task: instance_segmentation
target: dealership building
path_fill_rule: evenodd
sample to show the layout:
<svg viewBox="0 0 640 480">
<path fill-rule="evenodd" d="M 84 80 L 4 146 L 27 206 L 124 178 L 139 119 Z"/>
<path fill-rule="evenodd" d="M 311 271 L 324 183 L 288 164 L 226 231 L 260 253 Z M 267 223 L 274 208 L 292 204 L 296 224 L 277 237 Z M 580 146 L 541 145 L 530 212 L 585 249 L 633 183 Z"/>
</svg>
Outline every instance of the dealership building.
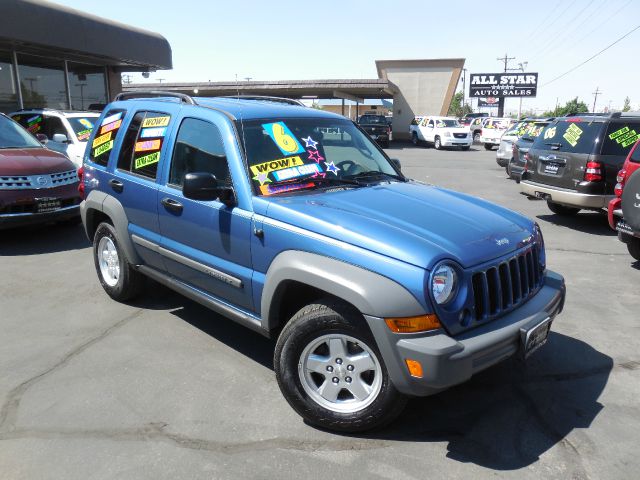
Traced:
<svg viewBox="0 0 640 480">
<path fill-rule="evenodd" d="M 5 113 L 23 108 L 42 107 L 81 110 L 105 104 L 116 94 L 121 91 L 121 72 L 145 72 L 172 68 L 172 57 L 170 45 L 165 38 L 156 33 L 146 31 L 41 0 L 0 0 L 0 111 Z"/>
</svg>

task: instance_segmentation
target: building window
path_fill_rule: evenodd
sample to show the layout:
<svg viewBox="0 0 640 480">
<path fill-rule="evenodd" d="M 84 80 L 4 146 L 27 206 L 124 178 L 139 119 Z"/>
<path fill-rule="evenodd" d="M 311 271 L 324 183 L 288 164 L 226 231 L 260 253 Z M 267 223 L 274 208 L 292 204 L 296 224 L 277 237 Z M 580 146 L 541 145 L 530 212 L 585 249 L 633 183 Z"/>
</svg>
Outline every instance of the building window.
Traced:
<svg viewBox="0 0 640 480">
<path fill-rule="evenodd" d="M 18 96 L 14 81 L 14 75 L 12 61 L 12 56 L 10 52 L 0 51 L 0 112 L 9 113 L 18 109 Z"/>
<path fill-rule="evenodd" d="M 49 59 L 44 57 L 31 56 L 18 53 L 18 64 L 19 80 L 23 98 L 24 108 L 41 108 L 45 107 L 57 109 L 64 109 L 68 108 L 67 95 L 64 76 L 64 65 L 62 61 Z"/>
<path fill-rule="evenodd" d="M 107 102 L 107 98 L 105 74 L 105 68 L 97 66 L 80 64 L 68 62 L 69 83 L 71 100 L 71 108 L 74 110 L 101 110 Z"/>
</svg>

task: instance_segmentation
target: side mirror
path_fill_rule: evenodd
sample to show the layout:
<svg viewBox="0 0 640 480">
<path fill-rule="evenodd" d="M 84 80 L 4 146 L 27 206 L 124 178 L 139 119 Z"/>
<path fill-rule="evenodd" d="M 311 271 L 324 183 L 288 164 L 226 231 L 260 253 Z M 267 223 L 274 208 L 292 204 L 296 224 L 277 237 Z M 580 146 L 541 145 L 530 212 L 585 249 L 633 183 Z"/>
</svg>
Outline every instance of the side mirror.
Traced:
<svg viewBox="0 0 640 480">
<path fill-rule="evenodd" d="M 398 171 L 401 171 L 401 163 L 399 159 L 395 158 L 391 158 L 390 160 L 393 165 L 395 166 Z"/>
<path fill-rule="evenodd" d="M 218 199 L 227 206 L 232 206 L 235 201 L 233 191 L 230 187 L 220 186 L 216 178 L 213 174 L 206 172 L 195 172 L 191 173 L 187 173 L 184 178 L 182 190 L 184 197 L 195 200 L 209 201 Z"/>
<path fill-rule="evenodd" d="M 68 139 L 66 135 L 58 133 L 57 133 L 53 135 L 52 140 L 53 141 L 59 143 L 67 143 L 68 141 Z"/>
<path fill-rule="evenodd" d="M 36 133 L 35 135 L 38 141 L 44 145 L 45 144 L 48 142 L 48 137 L 44 134 L 40 133 Z"/>
</svg>

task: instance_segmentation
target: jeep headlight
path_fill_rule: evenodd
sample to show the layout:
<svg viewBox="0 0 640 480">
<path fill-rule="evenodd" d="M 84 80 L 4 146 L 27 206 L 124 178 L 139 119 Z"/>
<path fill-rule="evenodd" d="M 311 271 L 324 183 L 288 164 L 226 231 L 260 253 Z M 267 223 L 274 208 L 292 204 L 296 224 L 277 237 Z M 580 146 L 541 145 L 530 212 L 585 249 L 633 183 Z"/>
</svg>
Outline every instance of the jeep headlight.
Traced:
<svg viewBox="0 0 640 480">
<path fill-rule="evenodd" d="M 446 263 L 442 263 L 436 267 L 431 278 L 431 288 L 434 300 L 439 305 L 443 305 L 448 303 L 454 299 L 458 290 L 458 276 L 455 269 L 450 265 Z"/>
</svg>

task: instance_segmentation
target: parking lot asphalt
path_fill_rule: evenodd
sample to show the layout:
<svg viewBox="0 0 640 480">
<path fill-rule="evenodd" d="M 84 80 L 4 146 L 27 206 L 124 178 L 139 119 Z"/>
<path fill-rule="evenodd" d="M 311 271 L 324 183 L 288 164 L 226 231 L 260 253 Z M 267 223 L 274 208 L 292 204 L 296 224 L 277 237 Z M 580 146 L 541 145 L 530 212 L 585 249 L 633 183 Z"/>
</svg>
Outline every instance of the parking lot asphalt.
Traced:
<svg viewBox="0 0 640 480">
<path fill-rule="evenodd" d="M 348 436 L 316 430 L 302 422 L 279 393 L 272 367 L 274 343 L 158 285 L 150 284 L 144 298 L 128 305 L 114 302 L 100 289 L 89 246 L 81 227 L 55 226 L 0 232 L 0 479 L 44 479 L 381 478 L 389 479 L 460 478 L 637 478 L 640 462 L 637 449 L 640 444 L 640 262 L 635 263 L 607 225 L 606 216 L 589 212 L 568 219 L 552 214 L 541 201 L 528 201 L 495 163 L 495 153 L 473 148 L 470 152 L 442 151 L 394 144 L 387 152 L 402 161 L 404 172 L 410 177 L 476 195 L 526 214 L 540 223 L 545 237 L 548 267 L 565 275 L 568 290 L 565 311 L 555 320 L 549 342 L 525 364 L 513 358 L 474 377 L 471 381 L 436 396 L 412 400 L 403 415 L 391 426 L 376 433 Z"/>
</svg>

